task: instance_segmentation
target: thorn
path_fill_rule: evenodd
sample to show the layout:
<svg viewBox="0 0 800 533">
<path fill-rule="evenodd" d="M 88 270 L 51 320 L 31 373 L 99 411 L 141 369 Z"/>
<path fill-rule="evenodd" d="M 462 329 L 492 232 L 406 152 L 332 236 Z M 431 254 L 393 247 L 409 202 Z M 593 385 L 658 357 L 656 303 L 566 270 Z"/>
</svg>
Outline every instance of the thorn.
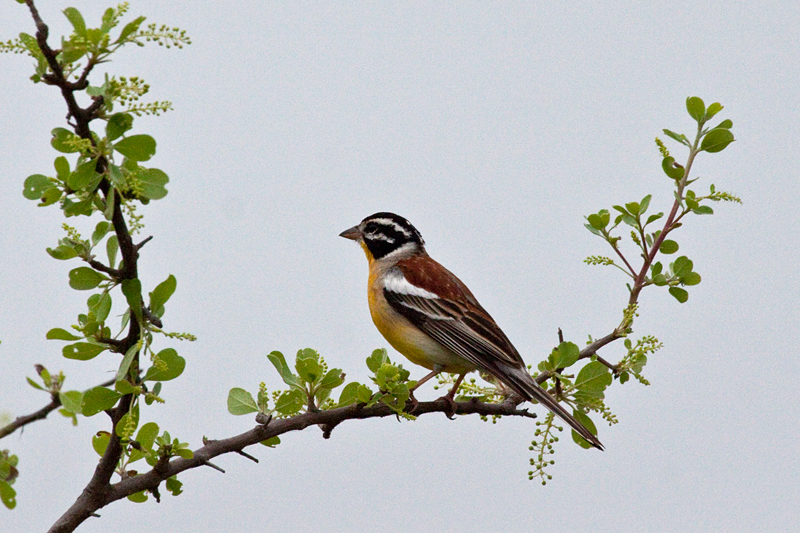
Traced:
<svg viewBox="0 0 800 533">
<path fill-rule="evenodd" d="M 245 457 L 246 458 L 251 460 L 256 463 L 259 463 L 259 460 L 253 456 L 241 450 L 238 450 L 237 453 Z"/>
<path fill-rule="evenodd" d="M 215 465 L 209 461 L 203 459 L 202 464 L 203 464 L 221 472 L 221 473 L 225 473 L 225 470 Z"/>
</svg>

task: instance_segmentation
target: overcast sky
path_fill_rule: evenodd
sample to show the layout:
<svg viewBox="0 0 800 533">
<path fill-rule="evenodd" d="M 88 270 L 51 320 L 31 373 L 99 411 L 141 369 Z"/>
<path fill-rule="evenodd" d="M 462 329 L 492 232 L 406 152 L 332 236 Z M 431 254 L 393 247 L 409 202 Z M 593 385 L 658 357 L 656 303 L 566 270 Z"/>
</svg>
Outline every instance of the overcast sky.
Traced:
<svg viewBox="0 0 800 533">
<path fill-rule="evenodd" d="M 196 333 L 193 345 L 159 341 L 158 347 L 176 346 L 188 362 L 182 379 L 164 385 L 166 405 L 147 408 L 143 415 L 197 448 L 203 436 L 225 438 L 252 428 L 253 419 L 228 415 L 225 402 L 229 388 L 282 387 L 265 354 L 313 346 L 351 379 L 367 382 L 366 356 L 387 344 L 370 322 L 366 299 L 367 263 L 358 247 L 336 235 L 373 212 L 387 210 L 408 217 L 425 236 L 430 253 L 464 280 L 529 362 L 539 362 L 557 342 L 557 328 L 577 344 L 611 332 L 627 299 L 622 273 L 581 263 L 585 256 L 610 252 L 583 227 L 584 215 L 653 193 L 652 211 L 667 210 L 673 195 L 652 139 L 664 128 L 692 133 L 683 102 L 690 94 L 723 104 L 738 141 L 720 154 L 700 156 L 694 168 L 702 192 L 712 183 L 743 198 L 744 205 L 714 205 L 715 216 L 690 218 L 675 236 L 704 279 L 682 306 L 663 290 L 644 291 L 634 336 L 653 334 L 665 343 L 644 370 L 653 385 L 615 384 L 606 397 L 620 423 L 611 428 L 597 420 L 606 452 L 579 449 L 564 432 L 546 488 L 527 479 L 532 420 L 502 420 L 493 426 L 473 417 L 426 416 L 413 423 L 385 419 L 344 423 L 325 441 L 316 428 L 285 436 L 278 449 L 250 448 L 260 465 L 233 454 L 215 460 L 227 473 L 204 469 L 183 473 L 184 494 L 142 504 L 118 501 L 84 524 L 80 531 L 532 531 L 786 531 L 800 523 L 798 359 L 798 169 L 800 165 L 800 3 L 785 2 L 500 2 L 448 3 L 157 2 L 133 0 L 130 15 L 187 29 L 195 43 L 181 51 L 132 47 L 107 67 L 117 75 L 140 75 L 152 86 L 151 99 L 172 101 L 176 110 L 161 117 L 136 119 L 136 132 L 154 135 L 159 151 L 150 164 L 170 174 L 169 195 L 141 210 L 151 242 L 143 249 L 139 269 L 146 291 L 173 273 L 179 288 L 167 307 L 165 329 Z M 109 378 L 119 362 L 104 355 L 86 364 L 61 358 L 61 342 L 44 340 L 47 329 L 71 325 L 89 293 L 69 290 L 66 273 L 79 264 L 52 260 L 44 251 L 62 236 L 60 211 L 40 208 L 20 195 L 26 175 L 52 172 L 51 128 L 64 126 L 65 106 L 54 88 L 30 84 L 31 59 L 0 56 L 0 199 L 0 412 L 13 417 L 40 409 L 48 399 L 24 383 L 37 362 L 67 373 L 66 389 L 85 389 Z M 97 462 L 89 438 L 107 425 L 104 416 L 81 420 L 77 429 L 57 414 L 1 441 L 20 457 L 17 509 L 0 511 L 3 531 L 42 531 L 77 498 Z M 39 2 L 54 45 L 69 26 L 60 11 L 72 4 L 95 26 L 105 5 L 98 2 Z M 25 7 L 6 0 L 0 6 L 0 40 L 35 30 Z M 601 353 L 615 362 L 624 352 L 619 342 Z M 425 386 L 417 397 L 431 400 L 441 393 Z M 86 233 L 97 221 L 69 220 Z"/>
</svg>

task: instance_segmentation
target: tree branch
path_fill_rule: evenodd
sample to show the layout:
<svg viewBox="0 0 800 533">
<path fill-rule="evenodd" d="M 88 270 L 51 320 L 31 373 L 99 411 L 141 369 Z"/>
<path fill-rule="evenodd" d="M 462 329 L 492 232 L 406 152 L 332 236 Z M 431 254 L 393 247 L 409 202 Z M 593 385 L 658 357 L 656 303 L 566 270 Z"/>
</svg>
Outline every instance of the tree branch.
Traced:
<svg viewBox="0 0 800 533">
<path fill-rule="evenodd" d="M 269 419 L 266 425 L 259 425 L 234 437 L 218 440 L 210 440 L 202 447 L 194 451 L 192 459 L 176 458 L 143 474 L 124 479 L 114 484 L 107 484 L 92 492 L 87 488 L 70 508 L 50 529 L 50 533 L 71 532 L 102 507 L 133 494 L 146 490 L 157 490 L 160 484 L 169 478 L 190 469 L 207 466 L 214 457 L 230 453 L 240 454 L 246 448 L 271 438 L 293 431 L 301 431 L 313 425 L 324 427 L 324 435 L 330 435 L 330 431 L 341 423 L 350 420 L 387 417 L 396 415 L 395 411 L 383 404 L 366 407 L 361 403 L 328 410 L 314 411 L 279 420 Z M 519 408 L 515 400 L 510 399 L 496 405 L 475 400 L 455 402 L 455 414 L 468 415 L 476 414 L 484 416 L 518 416 L 536 419 L 536 414 Z M 452 414 L 453 405 L 443 398 L 418 404 L 414 413 L 418 416 L 434 413 Z"/>
</svg>

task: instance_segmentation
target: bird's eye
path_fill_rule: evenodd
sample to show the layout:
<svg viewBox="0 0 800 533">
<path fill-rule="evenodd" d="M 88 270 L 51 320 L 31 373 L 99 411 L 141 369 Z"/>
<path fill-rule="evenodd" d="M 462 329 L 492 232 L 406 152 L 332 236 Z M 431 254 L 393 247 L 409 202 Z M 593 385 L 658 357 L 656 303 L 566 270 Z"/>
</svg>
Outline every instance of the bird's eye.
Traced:
<svg viewBox="0 0 800 533">
<path fill-rule="evenodd" d="M 365 227 L 365 233 L 370 234 L 374 234 L 376 233 L 378 229 L 378 225 L 373 222 L 369 222 Z"/>
</svg>

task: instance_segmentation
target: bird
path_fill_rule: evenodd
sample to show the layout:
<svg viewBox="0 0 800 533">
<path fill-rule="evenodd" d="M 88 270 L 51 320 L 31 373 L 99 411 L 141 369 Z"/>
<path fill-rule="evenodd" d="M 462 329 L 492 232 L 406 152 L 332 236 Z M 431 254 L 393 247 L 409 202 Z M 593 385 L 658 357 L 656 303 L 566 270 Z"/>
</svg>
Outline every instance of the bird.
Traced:
<svg viewBox="0 0 800 533">
<path fill-rule="evenodd" d="M 452 403 L 455 394 L 466 374 L 475 370 L 491 376 L 526 400 L 539 402 L 563 420 L 593 447 L 603 450 L 603 445 L 595 435 L 573 416 L 533 379 L 519 353 L 494 320 L 460 279 L 428 255 L 421 233 L 404 217 L 388 212 L 379 212 L 365 218 L 357 225 L 342 232 L 340 236 L 357 242 L 363 249 L 369 262 L 368 293 L 369 308 L 374 324 L 390 345 L 413 363 L 428 369 L 430 373 L 417 382 L 415 389 L 441 372 L 459 375 L 455 384 L 446 397 Z"/>
</svg>

